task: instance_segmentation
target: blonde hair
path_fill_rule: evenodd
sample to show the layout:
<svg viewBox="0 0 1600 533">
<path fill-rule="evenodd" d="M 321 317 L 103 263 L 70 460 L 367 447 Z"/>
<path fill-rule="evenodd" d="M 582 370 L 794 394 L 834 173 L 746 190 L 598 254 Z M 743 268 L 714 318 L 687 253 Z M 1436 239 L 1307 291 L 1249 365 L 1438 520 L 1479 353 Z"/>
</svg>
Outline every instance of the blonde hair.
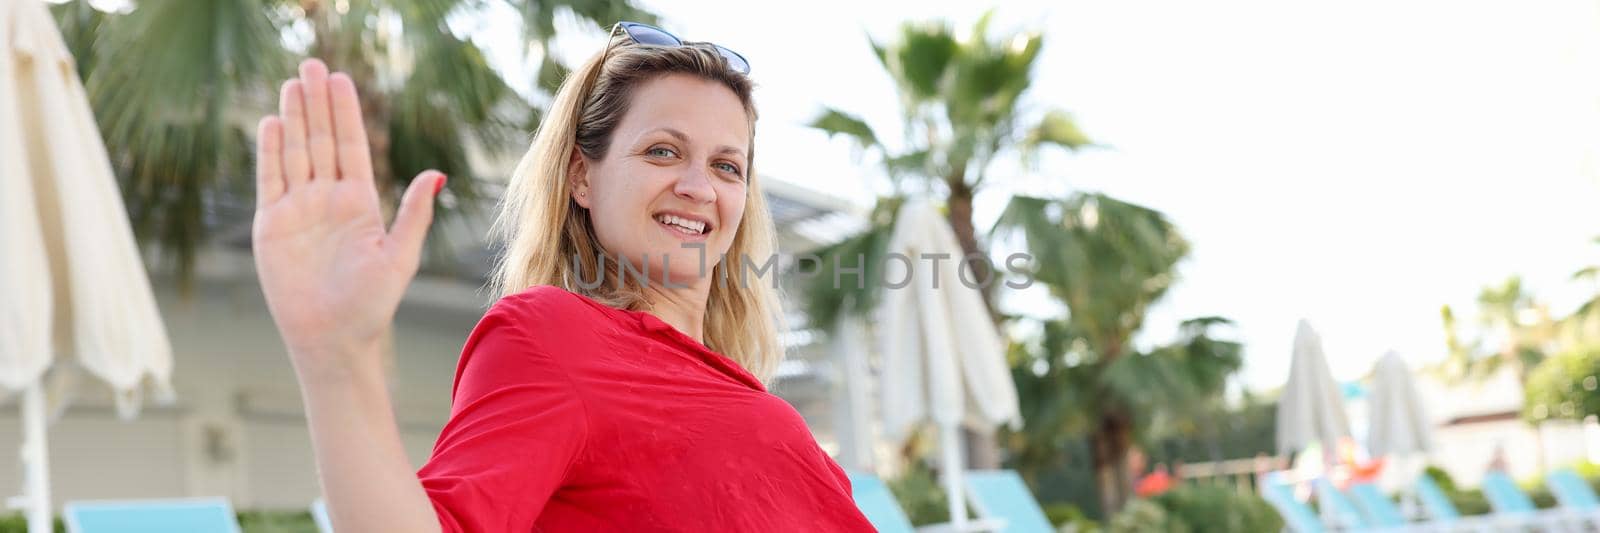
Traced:
<svg viewBox="0 0 1600 533">
<path fill-rule="evenodd" d="M 646 82 L 670 74 L 685 74 L 726 86 L 740 99 L 748 116 L 751 133 L 745 210 L 725 259 L 714 266 L 704 322 L 704 345 L 732 359 L 764 383 L 769 382 L 784 354 L 779 335 L 784 326 L 779 294 L 773 282 L 757 279 L 744 284 L 743 257 L 759 262 L 773 257 L 776 242 L 772 220 L 754 166 L 754 123 L 757 117 L 751 95 L 753 84 L 746 75 L 729 69 L 726 60 L 709 47 L 694 45 L 667 47 L 634 44 L 625 36 L 617 36 L 608 54 L 597 54 L 564 81 L 540 125 L 531 146 L 514 170 L 492 232 L 507 244 L 491 276 L 491 289 L 498 298 L 538 285 L 554 285 L 619 309 L 649 311 L 649 305 L 638 282 L 625 275 L 605 276 L 609 281 L 588 289 L 579 281 L 600 279 L 604 249 L 599 242 L 587 212 L 572 199 L 569 162 L 575 147 L 589 160 L 603 159 L 614 131 L 628 109 L 634 92 Z"/>
</svg>

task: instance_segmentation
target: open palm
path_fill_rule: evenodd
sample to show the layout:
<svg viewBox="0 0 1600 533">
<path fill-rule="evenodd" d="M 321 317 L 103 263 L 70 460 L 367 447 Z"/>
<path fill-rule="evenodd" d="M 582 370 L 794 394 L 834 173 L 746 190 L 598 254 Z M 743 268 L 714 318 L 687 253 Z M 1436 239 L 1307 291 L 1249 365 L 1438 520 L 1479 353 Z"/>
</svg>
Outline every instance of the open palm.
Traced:
<svg viewBox="0 0 1600 533">
<path fill-rule="evenodd" d="M 405 194 L 391 231 L 384 227 L 372 170 L 370 151 L 355 86 L 342 72 L 331 75 L 321 62 L 312 58 L 300 64 L 300 77 L 282 84 L 279 114 L 261 119 L 257 147 L 257 203 L 253 231 L 254 255 L 267 304 L 291 353 L 302 358 L 349 351 L 379 341 L 387 330 L 406 287 L 417 270 L 422 243 L 432 219 L 432 200 L 446 177 L 431 170 L 416 177 Z M 351 361 L 314 361 L 342 365 Z"/>
</svg>

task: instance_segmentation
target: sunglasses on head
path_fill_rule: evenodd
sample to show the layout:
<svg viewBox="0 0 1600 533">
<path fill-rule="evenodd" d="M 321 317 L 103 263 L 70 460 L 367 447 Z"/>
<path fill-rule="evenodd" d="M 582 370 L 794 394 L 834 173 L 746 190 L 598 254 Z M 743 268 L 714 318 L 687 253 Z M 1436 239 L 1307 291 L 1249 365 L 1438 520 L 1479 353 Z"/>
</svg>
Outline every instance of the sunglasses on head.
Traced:
<svg viewBox="0 0 1600 533">
<path fill-rule="evenodd" d="M 611 48 L 612 38 L 620 28 L 636 44 L 660 46 L 709 46 L 718 52 L 728 63 L 731 69 L 747 75 L 750 73 L 750 66 L 747 60 L 741 55 L 725 47 L 710 43 L 698 43 L 686 44 L 679 38 L 666 30 L 650 25 L 641 23 L 624 21 L 616 23 L 608 34 L 607 46 L 602 56 L 601 62 L 603 66 Z"/>
</svg>

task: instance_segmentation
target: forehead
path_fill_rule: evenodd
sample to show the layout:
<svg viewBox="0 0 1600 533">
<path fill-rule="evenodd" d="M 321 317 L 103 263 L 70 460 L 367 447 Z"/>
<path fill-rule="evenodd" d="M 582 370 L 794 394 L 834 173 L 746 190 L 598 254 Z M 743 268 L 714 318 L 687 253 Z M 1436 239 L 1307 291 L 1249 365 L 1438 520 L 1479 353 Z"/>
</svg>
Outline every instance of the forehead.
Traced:
<svg viewBox="0 0 1600 533">
<path fill-rule="evenodd" d="M 684 132 L 692 144 L 710 147 L 724 145 L 745 149 L 751 138 L 750 125 L 742 103 L 734 92 L 723 84 L 684 74 L 670 74 L 645 82 L 635 90 L 627 112 L 619 126 L 618 139 L 632 142 L 662 127 Z"/>
</svg>

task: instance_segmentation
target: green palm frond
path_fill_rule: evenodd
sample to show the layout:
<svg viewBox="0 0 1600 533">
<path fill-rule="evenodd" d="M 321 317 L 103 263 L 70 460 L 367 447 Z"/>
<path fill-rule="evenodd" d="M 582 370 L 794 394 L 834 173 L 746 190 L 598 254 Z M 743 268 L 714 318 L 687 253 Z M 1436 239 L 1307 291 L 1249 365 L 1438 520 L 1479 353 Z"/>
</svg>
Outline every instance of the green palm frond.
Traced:
<svg viewBox="0 0 1600 533">
<path fill-rule="evenodd" d="M 1081 345 L 1081 340 L 1065 321 L 1046 321 L 1042 337 L 1031 342 L 1012 342 L 1008 350 L 1008 360 L 1013 361 L 1013 379 L 1017 388 L 1020 412 L 1026 423 L 1020 431 L 1006 431 L 1005 441 L 1014 454 L 1014 461 L 1026 469 L 1040 469 L 1058 464 L 1062 456 L 1060 450 L 1073 439 L 1091 430 L 1096 414 L 1104 408 L 1096 383 L 1097 365 L 1081 357 L 1066 357 L 1069 347 Z"/>
<path fill-rule="evenodd" d="M 898 86 L 905 106 L 908 110 L 940 98 L 952 64 L 960 53 L 960 45 L 948 24 L 929 22 L 925 23 L 906 23 L 901 27 L 898 42 L 893 46 L 881 49 L 880 59 Z"/>
<path fill-rule="evenodd" d="M 394 171 L 394 189 L 403 190 L 409 183 L 410 178 L 427 169 L 436 169 L 452 177 L 468 178 L 472 177 L 471 166 L 461 140 L 466 136 L 461 123 L 451 120 L 451 107 L 426 105 L 426 100 L 411 98 L 400 98 L 392 109 L 389 132 L 390 138 L 389 162 Z M 461 178 L 461 187 L 470 186 L 474 180 Z M 452 187 L 453 192 L 459 189 Z"/>
<path fill-rule="evenodd" d="M 926 175 L 931 172 L 930 165 L 930 152 L 926 150 L 917 150 L 889 157 L 885 162 L 885 166 L 892 179 L 899 179 L 905 176 L 914 175 Z"/>
<path fill-rule="evenodd" d="M 541 60 L 540 68 L 537 77 L 539 88 L 549 94 L 554 94 L 559 90 L 560 86 L 571 73 L 571 69 L 562 63 L 552 54 L 546 54 Z"/>
<path fill-rule="evenodd" d="M 412 31 L 408 31 L 406 35 L 423 35 L 437 32 L 444 29 L 442 25 L 450 15 L 467 6 L 470 0 L 368 0 L 377 3 L 381 3 L 403 18 L 407 24 L 423 24 Z"/>
<path fill-rule="evenodd" d="M 1049 145 L 1074 150 L 1089 146 L 1093 143 L 1077 125 L 1069 113 L 1058 110 L 1052 110 L 1044 115 L 1037 124 L 1027 130 L 1020 143 L 1024 158 L 1031 164 L 1036 162 L 1036 155 L 1041 147 Z"/>
<path fill-rule="evenodd" d="M 853 140 L 860 149 L 882 148 L 872 128 L 863 120 L 857 116 L 832 108 L 825 108 L 808 126 L 825 132 L 831 137 L 835 135 L 843 135 Z"/>
<path fill-rule="evenodd" d="M 524 40 L 539 43 L 545 52 L 536 78 L 540 88 L 552 95 L 572 69 L 549 53 L 549 45 L 556 33 L 555 20 L 563 13 L 568 13 L 602 31 L 610 29 L 616 22 L 629 21 L 656 25 L 660 24 L 658 16 L 633 4 L 627 0 L 505 0 L 523 16 Z"/>
<path fill-rule="evenodd" d="M 209 192 L 217 190 L 217 182 L 226 179 L 248 180 L 251 143 L 247 141 L 258 103 L 266 98 L 259 90 L 264 80 L 282 78 L 288 71 L 288 55 L 282 48 L 279 30 L 257 2 L 234 0 L 195 3 L 172 0 L 148 0 L 126 15 L 104 15 L 103 33 L 95 40 L 80 67 L 89 67 L 86 86 L 112 162 L 118 173 L 132 225 L 141 242 L 155 242 L 170 268 L 188 281 L 195 255 L 208 234 L 207 209 Z"/>
<path fill-rule="evenodd" d="M 1174 343 L 1156 351 L 1166 356 L 1177 366 L 1188 391 L 1192 394 L 1191 401 L 1174 404 L 1178 407 L 1196 404 L 1199 400 L 1216 397 L 1224 391 L 1228 377 L 1243 367 L 1243 345 L 1238 342 L 1216 338 L 1212 334 L 1212 327 L 1233 325 L 1231 320 L 1213 316 L 1185 320 L 1180 327 L 1180 338 Z"/>
<path fill-rule="evenodd" d="M 402 99 L 411 98 L 421 99 L 420 103 L 443 104 L 459 114 L 459 120 L 466 123 L 480 123 L 489 120 L 496 104 L 512 93 L 509 87 L 488 65 L 481 51 L 473 43 L 445 36 L 437 36 L 427 42 L 431 45 L 419 51 L 419 61 L 416 69 L 407 81 L 406 88 L 401 94 Z"/>
<path fill-rule="evenodd" d="M 810 254 L 816 258 L 815 264 L 797 264 L 792 268 L 805 271 L 800 274 L 804 279 L 801 290 L 805 310 L 812 323 L 828 331 L 835 327 L 839 319 L 847 315 L 862 316 L 876 308 L 881 297 L 882 287 L 876 280 L 883 279 L 882 270 L 889 243 L 895 227 L 895 217 L 903 198 L 885 198 L 880 200 L 869 218 L 870 224 L 866 230 L 840 242 L 817 249 Z M 859 266 L 865 270 L 860 274 L 841 272 L 839 267 L 853 269 Z"/>
<path fill-rule="evenodd" d="M 1188 252 L 1189 244 L 1160 212 L 1097 194 L 1078 194 L 1063 200 L 1015 196 L 1003 211 L 992 233 L 1002 235 L 1020 233 L 1040 270 L 1033 277 L 1072 310 L 1072 320 L 1098 347 L 1124 347 L 1132 333 L 1141 328 L 1145 310 L 1163 295 L 1175 280 L 1173 269 Z"/>
<path fill-rule="evenodd" d="M 1582 320 L 1594 317 L 1600 312 L 1600 295 L 1586 301 L 1579 306 L 1570 316 L 1569 320 Z"/>
<path fill-rule="evenodd" d="M 621 21 L 630 21 L 656 25 L 660 24 L 658 16 L 625 0 L 504 0 L 515 8 L 523 15 L 525 39 L 547 44 L 556 33 L 555 21 L 563 12 L 567 12 L 603 31 L 611 28 L 614 23 Z"/>
<path fill-rule="evenodd" d="M 110 15 L 92 7 L 87 0 L 75 0 L 51 7 L 58 26 L 69 51 L 75 59 L 79 79 L 87 79 L 94 66 L 95 56 L 93 52 L 96 40 L 103 30 Z"/>
<path fill-rule="evenodd" d="M 1014 35 L 1009 43 L 990 42 L 984 34 L 974 34 L 969 44 L 962 48 L 953 66 L 949 89 L 945 98 L 949 120 L 960 127 L 977 128 L 997 126 L 1016 114 L 1016 105 L 1020 95 L 1032 84 L 1031 70 L 1042 44 L 1042 35 L 1036 32 Z M 982 31 L 981 26 L 973 31 Z"/>
<path fill-rule="evenodd" d="M 1459 380 L 1482 380 L 1508 367 L 1523 378 L 1560 346 L 1562 339 L 1575 336 L 1581 337 L 1583 332 L 1583 307 L 1575 315 L 1556 320 L 1551 318 L 1545 306 L 1526 290 L 1519 277 L 1513 276 L 1499 283 L 1482 288 L 1477 298 L 1477 316 L 1475 336 L 1471 342 L 1463 342 L 1458 332 L 1461 328 L 1451 308 L 1445 305 L 1442 312 L 1449 352 L 1442 369 L 1445 376 Z"/>
</svg>

